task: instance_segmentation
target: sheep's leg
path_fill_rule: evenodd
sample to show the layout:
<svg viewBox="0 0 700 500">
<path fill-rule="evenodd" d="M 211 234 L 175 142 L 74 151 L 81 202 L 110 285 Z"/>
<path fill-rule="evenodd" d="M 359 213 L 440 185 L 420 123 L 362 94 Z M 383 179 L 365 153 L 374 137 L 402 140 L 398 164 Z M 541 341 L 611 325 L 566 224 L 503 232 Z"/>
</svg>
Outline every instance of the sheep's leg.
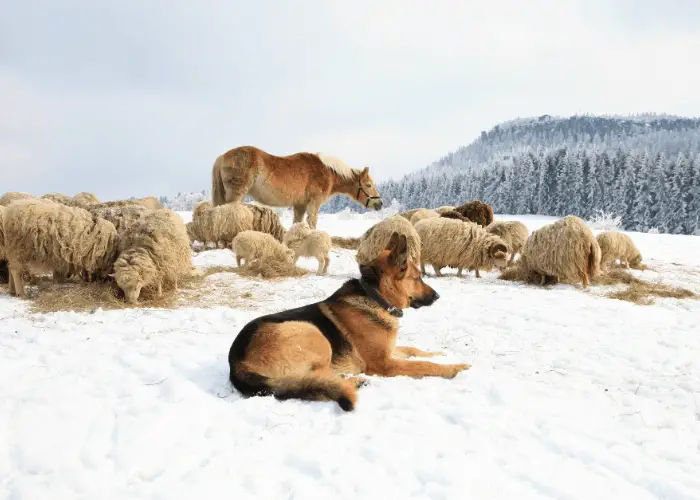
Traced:
<svg viewBox="0 0 700 500">
<path fill-rule="evenodd" d="M 463 269 L 462 267 L 458 267 L 458 271 L 457 275 L 458 277 L 462 277 L 463 273 Z"/>
<path fill-rule="evenodd" d="M 540 276 L 540 286 L 544 286 L 546 282 L 546 275 L 542 274 Z"/>
<path fill-rule="evenodd" d="M 294 215 L 293 222 L 294 223 L 302 222 L 307 209 L 307 205 L 294 205 L 293 208 Z"/>
<path fill-rule="evenodd" d="M 24 284 L 22 278 L 21 268 L 10 266 L 9 270 L 13 284 L 15 294 L 21 298 L 26 298 L 26 294 L 24 288 Z"/>
<path fill-rule="evenodd" d="M 243 266 L 242 265 L 243 258 L 239 256 L 236 256 L 237 266 L 239 267 Z"/>
<path fill-rule="evenodd" d="M 629 264 L 627 260 L 623 260 L 622 262 L 624 262 L 625 269 L 628 269 L 629 271 L 630 267 Z"/>
<path fill-rule="evenodd" d="M 433 264 L 433 269 L 436 276 L 437 277 L 441 277 L 443 276 L 441 272 L 442 267 L 439 267 Z"/>
<path fill-rule="evenodd" d="M 328 273 L 328 269 L 330 261 L 330 257 L 331 256 L 327 255 L 323 257 L 325 261 L 324 264 L 324 275 Z"/>
<path fill-rule="evenodd" d="M 479 271 L 479 268 L 475 268 L 475 272 L 476 278 L 481 278 Z"/>
<path fill-rule="evenodd" d="M 16 293 L 15 288 L 14 281 L 12 273 L 11 273 L 8 268 L 8 292 L 10 295 L 14 295 Z"/>
<path fill-rule="evenodd" d="M 159 280 L 157 287 L 157 297 L 161 298 L 163 294 L 162 289 L 162 284 Z"/>
</svg>

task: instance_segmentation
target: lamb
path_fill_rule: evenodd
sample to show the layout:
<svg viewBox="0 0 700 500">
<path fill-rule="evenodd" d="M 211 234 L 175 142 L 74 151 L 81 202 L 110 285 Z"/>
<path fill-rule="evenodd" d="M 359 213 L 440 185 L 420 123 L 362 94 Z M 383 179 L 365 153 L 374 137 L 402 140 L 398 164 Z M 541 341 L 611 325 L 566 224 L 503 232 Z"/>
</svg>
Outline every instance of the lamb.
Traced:
<svg viewBox="0 0 700 500">
<path fill-rule="evenodd" d="M 18 200 L 6 208 L 4 224 L 5 234 L 5 247 L 10 275 L 10 292 L 23 298 L 26 297 L 21 271 L 26 269 L 35 273 L 53 272 L 58 276 L 84 272 L 95 273 L 109 270 L 116 257 L 118 248 L 118 235 L 116 229 L 112 223 L 94 216 L 85 210 L 75 207 L 70 207 L 47 200 L 35 199 Z"/>
<path fill-rule="evenodd" d="M 82 192 L 75 195 L 72 200 L 74 206 L 81 207 L 85 208 L 91 205 L 100 203 L 99 199 L 93 194 L 88 192 Z"/>
<path fill-rule="evenodd" d="M 59 193 L 47 193 L 40 198 L 48 200 L 68 206 L 74 206 L 72 198 L 66 195 Z"/>
<path fill-rule="evenodd" d="M 598 235 L 596 239 L 601 249 L 601 267 L 603 272 L 607 271 L 617 259 L 628 269 L 638 267 L 642 260 L 641 254 L 630 236 L 623 232 L 603 232 Z"/>
<path fill-rule="evenodd" d="M 239 267 L 243 265 L 244 260 L 246 266 L 257 260 L 265 261 L 269 261 L 273 260 L 289 266 L 290 268 L 294 266 L 295 252 L 278 241 L 270 234 L 252 230 L 246 230 L 238 234 L 233 240 L 232 245 L 232 249 L 236 255 L 237 263 Z"/>
<path fill-rule="evenodd" d="M 512 264 L 516 254 L 520 252 L 528 237 L 529 232 L 526 226 L 522 223 L 518 221 L 494 221 L 486 227 L 487 231 L 500 237 L 508 244 L 511 251 L 511 257 L 508 265 Z"/>
<path fill-rule="evenodd" d="M 197 240 L 205 244 L 212 242 L 216 244 L 222 243 L 224 247 L 229 247 L 236 235 L 243 231 L 254 229 L 254 213 L 242 203 L 230 203 L 214 207 L 210 201 L 204 201 L 197 204 L 193 211 L 193 217 L 188 234 L 191 241 Z"/>
<path fill-rule="evenodd" d="M 330 259 L 329 254 L 332 245 L 330 235 L 324 231 L 311 229 L 307 222 L 301 222 L 292 225 L 283 238 L 283 244 L 293 250 L 295 255 L 295 264 L 299 257 L 315 257 L 318 261 L 318 266 L 317 275 L 323 275 L 327 274 Z"/>
<path fill-rule="evenodd" d="M 379 222 L 367 230 L 360 238 L 360 240 L 355 258 L 359 265 L 367 265 L 375 260 L 382 251 L 386 248 L 393 233 L 396 232 L 407 237 L 409 260 L 417 264 L 420 262 L 421 248 L 421 242 L 418 234 L 408 219 L 398 213 Z"/>
<path fill-rule="evenodd" d="M 494 219 L 493 210 L 492 206 L 478 200 L 474 200 L 455 208 L 454 210 L 471 221 L 481 226 L 485 227 L 492 223 Z"/>
<path fill-rule="evenodd" d="M 192 274 L 194 267 L 191 260 L 192 255 L 185 225 L 180 216 L 167 208 L 149 212 L 125 231 L 121 238 L 119 246 L 119 254 L 114 264 L 114 272 L 112 276 L 124 293 L 127 303 L 136 303 L 143 292 L 151 293 L 155 292 L 157 297 L 162 297 L 164 287 L 177 290 L 179 281 Z"/>
<path fill-rule="evenodd" d="M 507 266 L 509 249 L 506 242 L 499 237 L 486 231 L 475 223 L 440 217 L 441 218 L 426 219 L 416 224 L 415 228 L 421 240 L 421 271 L 425 275 L 425 264 L 431 264 L 437 277 L 442 276 L 441 269 L 446 266 L 458 268 L 458 276 L 462 276 L 463 269 L 475 270 L 477 278 L 480 278 L 480 269 L 489 270 L 495 266 L 500 269 Z"/>
<path fill-rule="evenodd" d="M 411 224 L 415 226 L 416 223 L 422 220 L 429 218 L 436 218 L 441 216 L 435 211 L 423 208 L 418 210 L 411 216 L 409 220 Z"/>
<path fill-rule="evenodd" d="M 550 277 L 555 281 L 564 280 L 575 283 L 580 281 L 585 289 L 590 284 L 590 280 L 600 274 L 601 249 L 591 230 L 587 227 L 583 220 L 575 216 L 567 216 L 557 221 L 542 227 L 531 234 L 522 248 L 519 267 L 528 275 L 533 275 L 539 279 L 540 285 L 544 285 Z"/>
<path fill-rule="evenodd" d="M 0 197 L 0 206 L 9 206 L 13 201 L 27 199 L 35 199 L 36 197 L 30 194 L 22 192 L 8 192 Z"/>
</svg>

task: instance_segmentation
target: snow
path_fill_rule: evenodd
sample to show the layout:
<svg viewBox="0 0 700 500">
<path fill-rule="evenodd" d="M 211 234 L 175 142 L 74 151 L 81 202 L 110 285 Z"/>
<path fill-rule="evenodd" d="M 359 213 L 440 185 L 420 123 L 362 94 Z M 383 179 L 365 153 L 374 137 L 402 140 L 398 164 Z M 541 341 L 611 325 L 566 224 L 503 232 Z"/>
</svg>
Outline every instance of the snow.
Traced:
<svg viewBox="0 0 700 500">
<path fill-rule="evenodd" d="M 472 368 L 451 380 L 370 377 L 369 385 L 361 389 L 354 413 L 343 413 L 336 404 L 239 397 L 228 384 L 227 352 L 240 327 L 255 316 L 323 299 L 358 271 L 351 251 L 337 249 L 331 257 L 330 274 L 268 282 L 220 272 L 209 277 L 220 295 L 236 297 L 236 307 L 131 310 L 31 315 L 24 302 L 0 292 L 0 499 L 183 499 L 220 497 L 250 499 L 366 498 L 589 499 L 593 498 L 700 499 L 700 301 L 660 299 L 652 306 L 638 306 L 564 284 L 546 290 L 497 280 L 495 272 L 475 276 L 425 279 L 442 296 L 432 307 L 404 312 L 399 343 L 447 353 L 434 361 L 472 363 Z M 700 292 L 700 237 L 631 233 L 651 269 L 640 274 L 649 280 L 659 278 Z M 320 215 L 319 226 L 334 235 L 358 236 L 385 214 L 353 214 Z M 228 249 L 197 253 L 194 260 L 198 267 L 235 265 Z M 496 218 L 518 218 L 532 230 L 556 218 L 500 215 Z M 315 271 L 317 262 L 306 258 L 299 263 Z M 282 219 L 287 228 L 292 219 L 287 211 Z"/>
</svg>

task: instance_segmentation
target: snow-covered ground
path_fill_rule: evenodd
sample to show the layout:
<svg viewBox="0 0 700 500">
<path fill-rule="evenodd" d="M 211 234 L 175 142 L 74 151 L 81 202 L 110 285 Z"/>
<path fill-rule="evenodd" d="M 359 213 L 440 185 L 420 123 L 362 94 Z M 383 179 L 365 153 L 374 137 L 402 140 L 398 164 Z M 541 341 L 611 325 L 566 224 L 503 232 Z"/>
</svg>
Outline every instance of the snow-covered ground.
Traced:
<svg viewBox="0 0 700 500">
<path fill-rule="evenodd" d="M 356 412 L 345 414 L 333 403 L 279 402 L 271 398 L 242 399 L 228 384 L 227 352 L 239 329 L 254 316 L 323 299 L 357 271 L 352 251 L 338 250 L 331 255 L 330 274 L 269 282 L 246 279 L 232 273 L 217 273 L 206 279 L 219 298 L 228 296 L 233 307 L 106 311 L 33 315 L 22 300 L 8 297 L 6 285 L 0 288 L 0 499 L 308 499 L 319 498 L 350 499 L 492 499 L 700 499 L 700 300 L 660 300 L 648 307 L 602 297 L 599 290 L 560 285 L 547 290 L 496 280 L 496 272 L 464 277 L 426 278 L 442 297 L 432 307 L 405 311 L 399 343 L 448 353 L 437 362 L 470 362 L 474 367 L 451 380 L 370 377 L 370 384 L 360 390 Z M 632 234 L 651 269 L 642 274 L 649 280 L 662 279 L 700 292 L 700 236 Z M 360 236 L 377 218 L 345 214 L 321 216 L 319 226 L 335 235 Z M 201 252 L 194 259 L 199 267 L 236 265 L 229 250 Z M 520 219 L 533 230 L 554 218 L 501 216 Z M 314 260 L 301 260 L 301 265 L 316 271 Z"/>
</svg>

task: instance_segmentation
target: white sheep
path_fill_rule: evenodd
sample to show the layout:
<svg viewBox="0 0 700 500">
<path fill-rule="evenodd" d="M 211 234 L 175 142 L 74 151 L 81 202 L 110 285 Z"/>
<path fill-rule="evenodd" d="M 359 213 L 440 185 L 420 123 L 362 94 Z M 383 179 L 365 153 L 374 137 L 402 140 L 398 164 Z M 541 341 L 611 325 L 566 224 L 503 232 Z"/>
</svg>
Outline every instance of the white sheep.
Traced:
<svg viewBox="0 0 700 500">
<path fill-rule="evenodd" d="M 251 230 L 247 230 L 239 233 L 233 240 L 232 245 L 232 249 L 235 253 L 238 266 L 242 266 L 243 264 L 248 265 L 254 261 L 259 260 L 266 262 L 274 261 L 278 264 L 283 264 L 293 268 L 295 256 L 294 251 L 278 241 L 271 234 Z"/>
<path fill-rule="evenodd" d="M 607 271 L 617 259 L 628 269 L 631 267 L 638 267 L 642 260 L 641 254 L 630 236 L 622 232 L 601 232 L 596 238 L 601 250 L 601 267 L 603 271 Z"/>
<path fill-rule="evenodd" d="M 330 258 L 329 254 L 332 246 L 330 235 L 324 231 L 311 229 L 308 223 L 304 221 L 292 225 L 283 238 L 283 243 L 288 247 L 294 251 L 295 256 L 294 263 L 301 257 L 312 257 L 317 259 L 318 263 L 317 275 L 323 275 L 327 274 Z"/>
</svg>

